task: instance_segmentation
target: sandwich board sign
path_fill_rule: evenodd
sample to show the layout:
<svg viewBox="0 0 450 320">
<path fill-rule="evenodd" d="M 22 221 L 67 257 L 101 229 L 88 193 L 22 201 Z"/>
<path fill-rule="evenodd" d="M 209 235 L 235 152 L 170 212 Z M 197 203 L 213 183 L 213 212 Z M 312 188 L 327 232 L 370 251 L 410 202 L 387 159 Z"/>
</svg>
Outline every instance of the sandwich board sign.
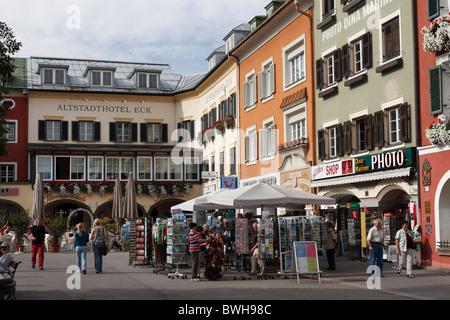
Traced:
<svg viewBox="0 0 450 320">
<path fill-rule="evenodd" d="M 316 241 L 297 241 L 293 242 L 294 252 L 294 260 L 292 264 L 291 273 L 291 279 L 292 277 L 292 271 L 295 265 L 295 271 L 297 275 L 297 280 L 299 284 L 299 274 L 318 274 L 319 283 L 321 283 L 319 266 L 317 250 Z"/>
</svg>

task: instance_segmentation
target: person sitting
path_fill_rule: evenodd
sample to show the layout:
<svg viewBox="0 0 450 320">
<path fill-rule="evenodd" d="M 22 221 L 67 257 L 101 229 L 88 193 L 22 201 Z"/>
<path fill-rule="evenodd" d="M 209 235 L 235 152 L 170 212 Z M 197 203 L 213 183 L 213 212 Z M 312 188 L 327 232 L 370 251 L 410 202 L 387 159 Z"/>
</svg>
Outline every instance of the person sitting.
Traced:
<svg viewBox="0 0 450 320">
<path fill-rule="evenodd" d="M 3 241 L 0 245 L 0 249 L 2 253 L 1 257 L 0 258 L 0 272 L 3 272 L 8 271 L 9 267 L 11 264 L 14 258 L 10 251 L 11 244 L 7 241 Z"/>
</svg>

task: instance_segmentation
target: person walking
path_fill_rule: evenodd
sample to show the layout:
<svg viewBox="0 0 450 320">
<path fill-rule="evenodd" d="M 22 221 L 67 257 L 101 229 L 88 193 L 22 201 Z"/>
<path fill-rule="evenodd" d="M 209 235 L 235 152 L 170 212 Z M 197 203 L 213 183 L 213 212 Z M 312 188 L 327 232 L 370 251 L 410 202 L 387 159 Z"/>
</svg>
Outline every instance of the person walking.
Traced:
<svg viewBox="0 0 450 320">
<path fill-rule="evenodd" d="M 335 255 L 336 239 L 337 239 L 335 231 L 331 222 L 329 220 L 326 224 L 327 232 L 327 239 L 324 246 L 325 247 L 327 259 L 329 267 L 328 266 L 327 270 L 335 270 L 336 266 L 335 265 Z"/>
<path fill-rule="evenodd" d="M 45 239 L 46 229 L 44 225 L 44 221 L 41 219 L 36 220 L 36 225 L 32 226 L 30 234 L 32 242 L 32 249 L 31 247 L 32 254 L 31 261 L 33 270 L 35 268 L 36 260 L 36 256 L 38 253 L 38 266 L 40 270 L 43 270 L 44 259 Z"/>
<path fill-rule="evenodd" d="M 76 227 L 77 227 L 77 231 L 75 232 L 74 239 L 74 248 L 76 252 L 77 262 L 77 267 L 78 265 L 80 272 L 81 270 L 83 274 L 86 274 L 87 260 L 86 260 L 88 249 L 87 244 L 89 241 L 89 235 L 85 230 L 84 224 L 83 223 L 79 223 Z"/>
<path fill-rule="evenodd" d="M 396 241 L 396 252 L 399 258 L 399 264 L 397 270 L 397 276 L 400 276 L 403 266 L 406 262 L 407 276 L 409 278 L 415 278 L 412 274 L 413 250 L 413 234 L 409 229 L 409 225 L 408 221 L 404 220 L 402 222 L 402 229 L 398 230 L 395 237 Z"/>
<path fill-rule="evenodd" d="M 94 220 L 93 227 L 90 237 L 93 243 L 92 245 L 94 256 L 94 261 L 96 273 L 102 273 L 103 262 L 102 259 L 103 255 L 102 254 L 102 246 L 104 245 L 106 237 L 106 231 L 101 225 L 100 220 L 101 219 L 97 218 Z"/>
<path fill-rule="evenodd" d="M 378 219 L 376 219 L 373 227 L 369 231 L 367 238 L 367 243 L 369 247 L 370 251 L 370 265 L 368 275 L 371 276 L 373 271 L 373 266 L 375 266 L 375 260 L 377 266 L 379 269 L 379 276 L 383 276 L 383 248 L 386 248 L 386 244 L 384 242 L 384 238 L 383 231 L 381 227 L 381 221 Z"/>
</svg>

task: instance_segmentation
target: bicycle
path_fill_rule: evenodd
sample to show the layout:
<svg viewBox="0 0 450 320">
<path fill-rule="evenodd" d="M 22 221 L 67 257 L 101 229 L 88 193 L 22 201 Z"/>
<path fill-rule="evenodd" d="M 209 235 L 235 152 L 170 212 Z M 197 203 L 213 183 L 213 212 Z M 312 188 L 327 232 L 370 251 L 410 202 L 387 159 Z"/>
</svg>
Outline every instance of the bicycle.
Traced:
<svg viewBox="0 0 450 320">
<path fill-rule="evenodd" d="M 113 249 L 120 250 L 118 251 L 123 251 L 122 245 L 120 244 L 121 240 L 121 236 L 120 234 L 110 230 L 109 232 L 110 234 L 108 241 L 108 252 L 109 252 Z"/>
</svg>

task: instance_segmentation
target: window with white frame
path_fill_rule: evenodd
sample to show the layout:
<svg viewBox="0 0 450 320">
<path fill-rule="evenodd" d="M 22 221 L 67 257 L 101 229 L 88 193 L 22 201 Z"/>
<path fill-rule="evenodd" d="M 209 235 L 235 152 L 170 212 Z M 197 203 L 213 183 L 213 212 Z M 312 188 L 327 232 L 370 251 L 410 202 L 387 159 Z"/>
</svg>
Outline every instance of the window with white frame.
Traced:
<svg viewBox="0 0 450 320">
<path fill-rule="evenodd" d="M 286 89 L 290 86 L 301 82 L 300 80 L 306 79 L 305 54 L 305 36 L 304 34 L 283 48 L 283 55 L 284 89 Z"/>
<path fill-rule="evenodd" d="M 273 94 L 275 90 L 274 69 L 274 65 L 272 61 L 270 60 L 263 65 L 262 70 L 259 74 L 259 97 L 261 100 L 269 97 Z"/>
<path fill-rule="evenodd" d="M 128 179 L 129 173 L 134 171 L 134 158 L 106 158 L 106 180 L 114 180 L 118 177 L 120 180 L 124 180 Z"/>
<path fill-rule="evenodd" d="M 43 181 L 44 180 L 52 180 L 52 171 L 53 167 L 52 160 L 52 156 L 37 156 L 36 159 L 36 170 L 38 174 L 42 174 Z"/>
<path fill-rule="evenodd" d="M 7 133 L 5 135 L 6 138 L 9 143 L 17 142 L 17 121 L 15 121 L 7 120 L 6 125 L 5 123 L 5 128 L 7 131 Z"/>
<path fill-rule="evenodd" d="M 57 120 L 47 120 L 46 123 L 46 140 L 56 141 L 61 140 L 62 140 L 61 135 L 61 121 Z"/>
<path fill-rule="evenodd" d="M 401 125 L 400 112 L 400 108 L 398 107 L 399 108 L 395 108 L 388 110 L 388 122 L 389 140 L 389 144 L 401 143 Z"/>
<path fill-rule="evenodd" d="M 322 0 L 322 19 L 323 19 L 335 13 L 335 8 L 336 8 L 335 4 L 335 0 Z"/>
<path fill-rule="evenodd" d="M 291 141 L 293 141 L 297 140 L 301 138 L 305 138 L 306 136 L 306 120 L 307 119 L 303 118 L 289 123 Z"/>
<path fill-rule="evenodd" d="M 88 160 L 88 179 L 91 180 L 103 180 L 103 157 L 89 157 Z"/>
<path fill-rule="evenodd" d="M 154 73 L 138 73 L 138 87 L 141 88 L 158 88 L 158 75 Z"/>
<path fill-rule="evenodd" d="M 138 165 L 137 170 L 138 180 L 151 180 L 152 178 L 152 158 L 150 157 L 138 157 L 137 159 Z"/>
<path fill-rule="evenodd" d="M 102 71 L 94 70 L 92 71 L 91 72 L 91 85 L 96 86 L 112 86 L 112 76 L 113 72 L 111 71 Z"/>
<path fill-rule="evenodd" d="M 246 76 L 246 80 L 243 85 L 243 96 L 244 108 L 247 108 L 255 105 L 256 103 L 256 76 L 254 72 L 251 73 Z"/>
<path fill-rule="evenodd" d="M 362 39 L 355 40 L 357 41 L 352 42 L 353 55 L 353 66 L 354 74 L 361 72 L 364 68 L 363 59 L 363 51 L 362 53 L 363 47 L 363 43 Z"/>
<path fill-rule="evenodd" d="M 247 130 L 247 134 L 245 137 L 245 144 L 244 142 L 245 148 L 245 162 L 248 163 L 253 162 L 257 160 L 257 152 L 258 144 L 257 146 L 258 139 L 257 141 L 257 136 L 256 125 L 252 128 Z"/>
<path fill-rule="evenodd" d="M 275 154 L 276 146 L 276 131 L 274 121 L 273 123 L 273 120 L 265 123 L 263 129 L 260 129 L 259 136 L 260 134 L 260 154 L 262 158 L 273 156 Z"/>
<path fill-rule="evenodd" d="M 190 157 L 188 158 L 184 158 L 185 178 L 185 180 L 190 181 L 196 181 L 200 179 L 200 168 L 199 163 L 200 165 L 200 159 L 196 157 Z"/>
<path fill-rule="evenodd" d="M 127 122 L 120 122 L 116 123 L 116 141 L 121 142 L 127 142 L 131 141 L 131 123 Z"/>
<path fill-rule="evenodd" d="M 332 127 L 328 129 L 328 141 L 329 149 L 328 147 L 329 152 L 329 156 L 330 158 L 338 156 L 337 155 L 337 144 L 336 127 Z"/>
<path fill-rule="evenodd" d="M 94 123 L 95 122 L 89 121 L 80 121 L 79 124 L 79 141 L 93 141 L 94 135 L 93 136 L 94 127 L 93 129 Z"/>
<path fill-rule="evenodd" d="M 147 142 L 161 142 L 161 123 L 148 123 L 147 126 Z"/>
<path fill-rule="evenodd" d="M 335 83 L 335 72 L 334 55 L 332 54 L 325 57 L 325 62 L 326 66 L 325 70 L 326 76 L 326 85 L 329 86 L 330 86 Z"/>
<path fill-rule="evenodd" d="M 69 156 L 55 156 L 55 180 L 85 180 L 85 157 Z"/>
<path fill-rule="evenodd" d="M 0 163 L 0 182 L 14 182 L 16 179 L 16 166 L 17 165 L 13 164 Z"/>
<path fill-rule="evenodd" d="M 155 180 L 182 180 L 182 163 L 174 163 L 171 158 L 165 157 L 158 157 L 154 158 L 155 176 Z"/>
<path fill-rule="evenodd" d="M 306 138 L 307 134 L 306 133 L 306 106 L 305 102 L 300 104 L 292 107 L 284 111 L 284 127 L 285 141 L 293 141 L 297 140 L 301 138 Z"/>
<path fill-rule="evenodd" d="M 63 69 L 55 69 L 45 68 L 42 70 L 43 74 L 43 83 L 46 84 L 65 84 L 65 70 Z"/>
</svg>

